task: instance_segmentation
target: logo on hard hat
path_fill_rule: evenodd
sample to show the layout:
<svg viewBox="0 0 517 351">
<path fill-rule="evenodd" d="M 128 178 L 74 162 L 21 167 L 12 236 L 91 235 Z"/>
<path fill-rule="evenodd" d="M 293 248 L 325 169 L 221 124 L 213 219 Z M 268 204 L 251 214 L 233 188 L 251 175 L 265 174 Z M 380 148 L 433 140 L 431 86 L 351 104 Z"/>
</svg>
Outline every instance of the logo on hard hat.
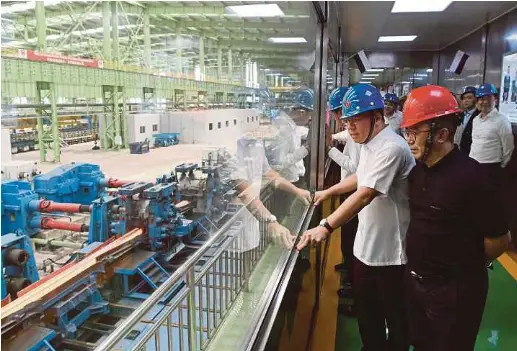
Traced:
<svg viewBox="0 0 517 351">
<path fill-rule="evenodd" d="M 344 102 L 346 103 L 344 104 L 346 108 L 349 108 L 351 106 L 351 102 L 348 100 Z"/>
</svg>

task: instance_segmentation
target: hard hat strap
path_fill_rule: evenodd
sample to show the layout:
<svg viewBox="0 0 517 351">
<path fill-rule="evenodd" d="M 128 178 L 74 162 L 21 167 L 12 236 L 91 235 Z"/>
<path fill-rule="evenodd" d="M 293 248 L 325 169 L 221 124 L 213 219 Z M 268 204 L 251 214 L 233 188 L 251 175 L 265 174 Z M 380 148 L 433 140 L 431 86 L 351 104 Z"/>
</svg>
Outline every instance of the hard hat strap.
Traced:
<svg viewBox="0 0 517 351">
<path fill-rule="evenodd" d="M 369 133 L 366 139 L 362 142 L 359 144 L 365 144 L 369 142 L 372 137 L 373 132 L 375 127 L 375 123 L 376 119 L 375 112 L 373 112 L 370 118 L 370 126 Z"/>
<path fill-rule="evenodd" d="M 423 156 L 421 160 L 421 162 L 425 162 L 426 159 L 429 154 L 432 147 L 435 133 L 436 129 L 436 124 L 435 122 L 431 122 L 430 125 L 430 131 L 426 139 L 425 147 Z"/>
</svg>

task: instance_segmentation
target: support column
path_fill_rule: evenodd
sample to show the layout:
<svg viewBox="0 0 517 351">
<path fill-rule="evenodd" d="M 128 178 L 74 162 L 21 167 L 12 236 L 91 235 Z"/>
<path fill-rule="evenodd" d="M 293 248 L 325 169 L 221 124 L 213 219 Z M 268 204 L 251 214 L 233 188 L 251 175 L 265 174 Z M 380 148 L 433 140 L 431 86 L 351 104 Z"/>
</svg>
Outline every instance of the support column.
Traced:
<svg viewBox="0 0 517 351">
<path fill-rule="evenodd" d="M 151 49 L 150 26 L 150 20 L 149 11 L 147 7 L 144 10 L 143 19 L 144 53 L 144 65 L 147 69 L 151 67 Z"/>
<path fill-rule="evenodd" d="M 222 79 L 222 49 L 218 44 L 217 51 L 217 77 L 220 82 Z"/>
<path fill-rule="evenodd" d="M 233 81 L 233 64 L 232 55 L 232 51 L 230 48 L 228 51 L 228 80 L 231 84 Z"/>
<path fill-rule="evenodd" d="M 245 86 L 246 84 L 246 75 L 245 58 L 243 53 L 241 51 L 240 56 L 240 80 L 241 85 Z"/>
<path fill-rule="evenodd" d="M 49 83 L 49 98 L 51 106 L 51 116 L 52 130 L 53 150 L 54 158 L 53 163 L 59 163 L 60 161 L 61 138 L 60 137 L 56 101 L 57 99 L 55 91 L 55 83 Z"/>
<path fill-rule="evenodd" d="M 116 1 L 112 1 L 111 3 L 112 17 L 112 55 L 113 61 L 114 61 L 118 62 L 120 58 L 119 55 L 119 31 L 118 10 L 118 6 Z"/>
<path fill-rule="evenodd" d="M 103 1 L 102 6 L 103 6 L 102 10 L 103 22 L 103 55 L 105 60 L 111 61 L 111 40 L 110 31 L 111 29 L 110 18 L 111 20 L 110 2 L 108 1 Z"/>
<path fill-rule="evenodd" d="M 37 49 L 42 52 L 46 51 L 47 47 L 46 38 L 46 21 L 44 3 L 43 1 L 36 1 L 35 4 L 36 29 L 37 31 Z"/>
<path fill-rule="evenodd" d="M 199 37 L 199 64 L 200 70 L 201 80 L 205 80 L 205 56 L 204 39 L 203 37 Z"/>
<path fill-rule="evenodd" d="M 176 69 L 178 73 L 182 73 L 183 72 L 182 63 L 182 55 L 181 36 L 181 29 L 177 27 L 176 34 L 176 57 L 177 61 L 176 62 Z"/>
</svg>

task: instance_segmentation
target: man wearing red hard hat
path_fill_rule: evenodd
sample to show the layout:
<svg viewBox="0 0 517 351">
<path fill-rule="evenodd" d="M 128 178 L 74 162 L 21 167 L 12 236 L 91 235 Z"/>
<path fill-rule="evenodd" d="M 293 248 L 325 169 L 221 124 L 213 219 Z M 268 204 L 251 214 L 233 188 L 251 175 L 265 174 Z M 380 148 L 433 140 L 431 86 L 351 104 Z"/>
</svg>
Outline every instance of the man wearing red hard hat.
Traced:
<svg viewBox="0 0 517 351">
<path fill-rule="evenodd" d="M 508 248 L 509 238 L 500 204 L 495 201 L 491 182 L 479 163 L 458 150 L 453 142 L 456 129 L 463 115 L 453 95 L 443 87 L 430 85 L 411 90 L 404 107 L 402 127 L 404 136 L 417 163 L 409 175 L 409 197 L 411 217 L 406 239 L 409 313 L 412 343 L 417 351 L 460 351 L 473 350 L 482 317 L 488 289 L 487 262 L 494 259 Z"/>
</svg>

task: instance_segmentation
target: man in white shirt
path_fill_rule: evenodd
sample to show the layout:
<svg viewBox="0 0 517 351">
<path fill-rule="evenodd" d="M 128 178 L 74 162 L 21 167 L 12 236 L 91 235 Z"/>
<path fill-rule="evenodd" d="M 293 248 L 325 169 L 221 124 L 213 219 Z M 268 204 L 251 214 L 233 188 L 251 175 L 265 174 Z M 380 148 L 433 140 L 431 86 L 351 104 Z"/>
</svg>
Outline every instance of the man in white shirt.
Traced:
<svg viewBox="0 0 517 351">
<path fill-rule="evenodd" d="M 386 93 L 384 97 L 384 115 L 385 123 L 389 125 L 397 134 L 401 135 L 400 126 L 402 122 L 402 113 L 399 109 L 400 101 L 396 95 L 392 93 Z"/>
<path fill-rule="evenodd" d="M 491 168 L 504 168 L 510 160 L 514 147 L 514 141 L 510 122 L 508 118 L 497 111 L 495 108 L 496 97 L 497 91 L 494 85 L 486 83 L 482 85 L 477 89 L 476 94 L 480 108 L 480 114 L 473 120 L 472 144 L 470 153 L 470 157 Z"/>
<path fill-rule="evenodd" d="M 342 116 L 353 140 L 362 145 L 357 172 L 325 191 L 316 192 L 315 206 L 331 196 L 354 191 L 338 209 L 327 218 L 322 220 L 319 226 L 308 231 L 303 234 L 297 247 L 299 251 L 308 244 L 321 242 L 338 226 L 359 214 L 359 225 L 354 244 L 354 290 L 356 310 L 364 351 L 377 351 L 381 350 L 404 351 L 409 350 L 404 292 L 404 274 L 406 259 L 404 248 L 404 241 L 409 222 L 409 207 L 407 191 L 408 175 L 415 163 L 407 143 L 384 123 L 383 112 L 384 105 L 380 93 L 374 86 L 367 84 L 357 84 L 349 88 L 344 98 Z M 386 341 L 386 324 L 388 328 L 388 337 Z"/>
</svg>

